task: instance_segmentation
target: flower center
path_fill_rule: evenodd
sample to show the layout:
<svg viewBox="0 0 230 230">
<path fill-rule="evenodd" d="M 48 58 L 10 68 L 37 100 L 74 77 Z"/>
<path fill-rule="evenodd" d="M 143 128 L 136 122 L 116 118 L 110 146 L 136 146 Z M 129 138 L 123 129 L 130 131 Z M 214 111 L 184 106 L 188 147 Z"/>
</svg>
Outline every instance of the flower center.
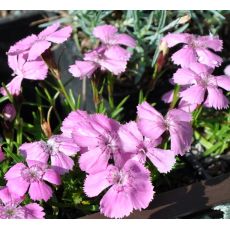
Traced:
<svg viewBox="0 0 230 230">
<path fill-rule="evenodd" d="M 24 218 L 25 214 L 25 212 L 21 206 L 17 206 L 12 204 L 8 204 L 5 206 L 1 207 L 0 212 L 0 218 L 7 219 L 12 219 L 12 218 L 16 219 L 20 218 Z"/>
<path fill-rule="evenodd" d="M 47 141 L 47 144 L 50 156 L 51 155 L 56 155 L 59 151 L 59 144 L 57 142 L 55 137 L 51 138 Z"/>
<path fill-rule="evenodd" d="M 197 84 L 205 88 L 208 86 L 215 86 L 218 84 L 214 81 L 212 80 L 214 79 L 210 74 L 206 73 L 201 73 L 199 78 L 196 79 Z"/>
<path fill-rule="evenodd" d="M 30 168 L 26 168 L 22 170 L 21 174 L 24 180 L 25 180 L 29 183 L 31 183 L 36 182 L 41 180 L 44 174 L 44 170 L 40 167 L 36 165 L 31 166 Z"/>
<path fill-rule="evenodd" d="M 146 154 L 147 150 L 145 145 L 144 144 L 143 142 L 138 148 L 138 151 L 136 156 L 138 161 L 143 164 L 145 163 L 146 159 Z"/>
<path fill-rule="evenodd" d="M 119 185 L 124 186 L 129 182 L 129 177 L 130 177 L 129 173 L 123 170 L 120 170 L 120 171 L 117 169 L 111 169 L 108 174 L 107 179 L 109 182 L 110 183 Z"/>
<path fill-rule="evenodd" d="M 112 154 L 116 152 L 118 148 L 117 140 L 118 138 L 116 134 L 115 133 L 111 133 L 109 134 L 104 135 L 106 136 L 101 136 L 100 138 L 99 145 L 100 145 L 104 146 L 106 151 L 110 154 Z"/>
</svg>

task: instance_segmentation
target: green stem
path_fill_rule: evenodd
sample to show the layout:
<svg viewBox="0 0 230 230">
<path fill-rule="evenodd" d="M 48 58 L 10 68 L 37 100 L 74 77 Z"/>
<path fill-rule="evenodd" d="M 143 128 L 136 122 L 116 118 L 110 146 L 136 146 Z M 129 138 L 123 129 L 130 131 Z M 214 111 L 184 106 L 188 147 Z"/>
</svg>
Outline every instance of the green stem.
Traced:
<svg viewBox="0 0 230 230">
<path fill-rule="evenodd" d="M 75 110 L 75 106 L 71 100 L 62 82 L 60 79 L 57 79 L 57 81 L 61 91 L 65 97 L 69 105 L 73 111 Z"/>
<path fill-rule="evenodd" d="M 98 112 L 98 106 L 100 102 L 100 97 L 98 89 L 98 85 L 97 83 L 96 76 L 94 76 L 91 80 L 91 85 L 93 93 L 93 102 L 94 100 L 95 108 L 96 112 Z"/>
<path fill-rule="evenodd" d="M 176 85 L 174 89 L 173 95 L 173 99 L 170 105 L 170 109 L 173 109 L 176 105 L 177 101 L 179 100 L 179 96 L 178 95 L 180 90 L 180 86 L 178 85 Z"/>
<path fill-rule="evenodd" d="M 114 82 L 114 78 L 113 76 L 109 74 L 107 80 L 107 86 L 108 96 L 110 108 L 112 111 L 114 108 L 114 100 L 113 96 Z"/>
</svg>

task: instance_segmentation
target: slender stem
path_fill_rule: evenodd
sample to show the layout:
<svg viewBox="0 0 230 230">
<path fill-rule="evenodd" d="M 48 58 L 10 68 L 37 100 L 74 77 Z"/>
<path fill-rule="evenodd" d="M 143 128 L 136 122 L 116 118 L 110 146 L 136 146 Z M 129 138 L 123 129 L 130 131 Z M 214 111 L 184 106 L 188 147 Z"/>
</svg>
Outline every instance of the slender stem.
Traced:
<svg viewBox="0 0 230 230">
<path fill-rule="evenodd" d="M 85 109 L 86 105 L 86 78 L 83 78 L 82 83 L 82 108 Z"/>
<path fill-rule="evenodd" d="M 178 95 L 180 90 L 180 86 L 178 85 L 176 85 L 173 92 L 173 99 L 170 105 L 170 109 L 172 109 L 176 106 L 177 100 L 178 102 L 179 96 Z"/>
<path fill-rule="evenodd" d="M 154 69 L 154 71 L 150 82 L 149 87 L 147 90 L 145 97 L 146 98 L 147 98 L 150 92 L 154 90 L 157 80 L 158 68 L 158 64 L 155 64 Z"/>
<path fill-rule="evenodd" d="M 98 111 L 98 106 L 100 102 L 100 97 L 99 92 L 97 86 L 98 88 L 97 79 L 96 81 L 96 76 L 93 76 L 92 80 L 91 78 L 91 83 L 93 94 L 93 99 L 95 106 L 95 110 Z"/>
<path fill-rule="evenodd" d="M 65 97 L 69 105 L 73 111 L 75 110 L 75 106 L 71 100 L 61 80 L 62 79 L 57 79 L 57 81 L 61 91 Z"/>
<path fill-rule="evenodd" d="M 109 74 L 107 80 L 107 88 L 108 94 L 109 104 L 112 111 L 114 108 L 114 100 L 113 96 L 114 84 L 114 78 L 113 76 Z"/>
</svg>

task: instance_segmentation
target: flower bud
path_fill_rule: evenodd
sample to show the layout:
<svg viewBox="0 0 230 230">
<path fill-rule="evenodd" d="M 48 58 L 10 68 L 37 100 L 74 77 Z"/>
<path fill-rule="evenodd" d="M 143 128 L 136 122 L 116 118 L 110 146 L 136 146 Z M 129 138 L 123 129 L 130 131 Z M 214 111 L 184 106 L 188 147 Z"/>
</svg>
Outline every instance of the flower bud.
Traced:
<svg viewBox="0 0 230 230">
<path fill-rule="evenodd" d="M 166 41 L 162 40 L 159 46 L 159 51 L 161 51 L 164 57 L 165 56 L 166 56 L 169 50 L 168 46 Z"/>
<path fill-rule="evenodd" d="M 11 122 L 15 119 L 16 115 L 16 110 L 14 106 L 12 106 L 14 105 L 9 103 L 5 105 L 2 111 L 3 116 L 5 121 L 9 121 Z"/>
<path fill-rule="evenodd" d="M 187 15 L 183 16 L 179 19 L 178 24 L 184 24 L 188 22 L 189 20 L 190 22 L 191 16 L 190 15 Z"/>
<path fill-rule="evenodd" d="M 42 130 L 46 136 L 47 138 L 48 136 L 48 138 L 52 136 L 52 133 L 51 128 L 49 122 L 45 121 L 43 121 L 43 123 L 41 125 Z"/>
</svg>

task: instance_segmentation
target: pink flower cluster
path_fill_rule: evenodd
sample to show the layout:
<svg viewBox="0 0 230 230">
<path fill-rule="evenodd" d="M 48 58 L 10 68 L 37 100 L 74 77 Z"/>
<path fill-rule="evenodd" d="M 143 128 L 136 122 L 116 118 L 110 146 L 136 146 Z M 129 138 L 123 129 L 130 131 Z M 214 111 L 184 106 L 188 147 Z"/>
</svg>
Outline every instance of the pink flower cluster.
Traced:
<svg viewBox="0 0 230 230">
<path fill-rule="evenodd" d="M 13 79 L 6 87 L 10 94 L 14 95 L 18 95 L 21 90 L 21 84 L 23 79 L 36 80 L 44 80 L 46 77 L 48 72 L 48 68 L 41 56 L 51 45 L 53 43 L 61 44 L 69 38 L 72 31 L 72 28 L 69 26 L 59 29 L 60 25 L 59 23 L 55 23 L 45 29 L 37 35 L 33 34 L 19 41 L 15 45 L 11 46 L 7 54 L 8 56 L 8 63 L 10 67 L 13 71 L 13 76 L 15 76 Z M 6 89 L 0 88 L 0 94 L 7 95 Z"/>
<path fill-rule="evenodd" d="M 222 59 L 212 51 L 222 51 L 222 41 L 216 37 L 210 36 L 198 36 L 187 34 L 169 34 L 162 39 L 171 47 L 183 42 L 183 47 L 172 56 L 173 62 L 181 66 L 173 76 L 171 84 L 177 84 L 181 86 L 179 95 L 181 100 L 177 108 L 169 110 L 165 117 L 147 102 L 137 105 L 137 120 L 122 124 L 102 114 L 90 114 L 81 110 L 72 111 L 64 120 L 61 127 L 62 134 L 52 136 L 46 141 L 42 140 L 23 144 L 19 148 L 20 154 L 24 157 L 24 161 L 14 165 L 5 173 L 6 186 L 0 190 L 0 218 L 43 218 L 45 214 L 42 207 L 35 203 L 21 205 L 27 193 L 32 201 L 48 201 L 53 195 L 52 186 L 57 186 L 61 184 L 61 176 L 73 169 L 75 163 L 73 157 L 79 152 L 79 165 L 81 170 L 87 173 L 84 185 L 84 192 L 89 197 L 94 197 L 104 193 L 100 203 L 100 210 L 105 216 L 113 218 L 121 218 L 127 216 L 134 210 L 140 210 L 147 207 L 153 198 L 155 192 L 151 180 L 151 174 L 146 166 L 146 162 L 153 164 L 160 173 L 167 173 L 173 168 L 177 155 L 182 155 L 189 150 L 192 140 L 191 112 L 200 104 L 217 109 L 227 108 L 229 103 L 220 88 L 230 91 L 230 77 L 224 75 L 218 76 L 213 75 L 214 68 L 221 64 Z M 69 26 L 59 29 L 60 25 L 56 23 L 36 35 L 32 35 L 18 42 L 9 49 L 8 56 L 9 65 L 14 72 L 15 77 L 7 86 L 7 90 L 14 95 L 19 95 L 21 88 L 22 79 L 41 80 L 46 78 L 48 67 L 40 56 L 54 43 L 60 44 L 68 39 L 72 30 Z M 125 71 L 127 62 L 132 54 L 123 46 L 135 48 L 136 43 L 133 38 L 125 34 L 119 34 L 114 26 L 104 25 L 94 28 L 93 35 L 101 41 L 100 46 L 94 50 L 85 54 L 82 61 L 76 61 L 69 69 L 73 76 L 82 79 L 86 76 L 90 78 L 97 69 L 106 70 L 118 75 Z M 173 90 L 164 95 L 163 100 L 168 103 L 173 100 Z M 163 149 L 164 141 L 169 139 L 171 144 L 169 149 Z M 4 160 L 4 155 L 0 147 L 0 161 Z M 1 94 L 6 95 L 5 89 L 1 88 Z"/>
<path fill-rule="evenodd" d="M 0 206 L 0 218 L 35 218 L 40 216 L 39 212 L 34 216 L 28 212 L 27 209 L 31 205 L 31 208 L 36 208 L 41 211 L 41 207 L 36 204 L 31 204 L 25 208 L 20 207 L 19 205 L 27 191 L 32 200 L 41 200 L 48 201 L 52 196 L 52 187 L 48 184 L 61 185 L 61 178 L 60 176 L 72 169 L 74 165 L 74 161 L 69 157 L 75 155 L 79 151 L 79 147 L 69 138 L 62 135 L 54 135 L 46 141 L 40 141 L 29 143 L 25 143 L 20 146 L 19 150 L 26 160 L 26 164 L 22 163 L 18 163 L 11 167 L 5 175 L 5 179 L 7 180 L 7 195 L 15 197 L 20 197 L 20 202 L 15 202 L 14 198 L 11 203 L 3 199 L 2 200 L 4 205 Z M 12 210 L 11 216 L 6 215 L 7 209 Z M 3 154 L 1 150 L 1 158 L 3 159 Z"/>
<path fill-rule="evenodd" d="M 122 125 L 116 121 L 101 114 L 92 114 L 90 115 L 83 111 L 79 110 L 70 113 L 63 123 L 61 129 L 64 136 L 72 137 L 74 142 L 80 147 L 80 155 L 79 162 L 80 168 L 88 174 L 84 184 L 84 191 L 90 197 L 94 197 L 98 195 L 107 188 L 110 187 L 103 197 L 100 202 L 100 209 L 103 214 L 112 218 L 121 218 L 128 215 L 135 209 L 140 210 L 147 207 L 153 198 L 154 192 L 151 182 L 150 171 L 144 166 L 148 158 L 156 168 L 162 173 L 166 173 L 170 171 L 175 163 L 175 156 L 179 154 L 183 155 L 190 146 L 192 137 L 191 119 L 191 115 L 181 110 L 177 109 L 172 110 L 164 117 L 149 104 L 145 102 L 138 106 L 138 117 L 137 122 L 132 121 Z M 171 140 L 171 150 L 164 150 L 159 147 L 162 140 L 162 134 L 165 132 L 169 133 Z"/>
<path fill-rule="evenodd" d="M 191 112 L 195 110 L 197 106 L 202 104 L 207 107 L 212 107 L 215 109 L 224 109 L 229 107 L 229 101 L 220 88 L 229 91 L 230 89 L 230 77 L 225 75 L 217 76 L 213 75 L 214 68 L 220 66 L 223 59 L 210 50 L 217 51 L 222 51 L 222 41 L 218 37 L 210 36 L 198 36 L 186 33 L 182 33 L 180 34 L 167 34 L 162 40 L 167 43 L 168 47 L 172 47 L 180 43 L 184 44 L 180 50 L 173 54 L 172 59 L 174 63 L 181 66 L 173 76 L 173 84 L 177 84 L 181 86 L 180 94 L 181 100 L 178 107 L 184 110 Z M 163 96 L 163 100 L 168 103 L 172 102 L 173 92 L 171 91 Z"/>
<path fill-rule="evenodd" d="M 135 40 L 131 37 L 129 35 L 117 33 L 117 28 L 111 25 L 102 25 L 94 28 L 93 35 L 101 41 L 101 45 L 92 51 L 84 54 L 83 61 L 78 61 L 80 60 L 75 61 L 75 64 L 71 65 L 69 69 L 70 73 L 75 77 L 82 79 L 85 77 L 91 78 L 94 72 L 99 68 L 102 70 L 107 70 L 111 72 L 115 75 L 119 75 L 126 70 L 127 61 L 130 59 L 131 53 L 121 46 L 126 46 L 134 48 L 136 44 Z"/>
</svg>

